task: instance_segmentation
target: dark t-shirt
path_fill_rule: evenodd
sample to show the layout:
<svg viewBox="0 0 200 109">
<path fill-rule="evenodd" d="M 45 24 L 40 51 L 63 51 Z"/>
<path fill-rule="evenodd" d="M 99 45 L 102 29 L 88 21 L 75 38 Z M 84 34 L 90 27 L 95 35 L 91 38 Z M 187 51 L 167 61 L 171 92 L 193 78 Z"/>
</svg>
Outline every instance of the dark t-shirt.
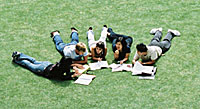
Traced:
<svg viewBox="0 0 200 109">
<path fill-rule="evenodd" d="M 103 51 L 99 54 L 97 54 L 96 49 L 95 47 L 94 51 L 96 59 L 97 58 L 101 58 L 105 59 L 105 57 L 104 52 L 106 51 Z"/>
<path fill-rule="evenodd" d="M 118 59 L 114 59 L 117 61 L 123 60 L 125 58 L 126 54 L 126 53 L 130 53 L 130 49 L 123 45 L 123 48 L 121 52 L 119 52 L 119 56 Z M 118 49 L 116 49 L 116 44 L 113 48 L 113 52 L 114 52 Z"/>
<path fill-rule="evenodd" d="M 57 64 L 52 64 L 48 66 L 47 67 L 44 72 L 44 76 L 48 78 L 60 79 L 64 80 L 66 79 L 70 79 L 72 74 L 74 73 L 70 73 L 70 68 L 72 63 L 72 59 L 71 58 L 65 59 L 63 56 L 60 61 L 61 62 L 55 63 Z"/>
</svg>

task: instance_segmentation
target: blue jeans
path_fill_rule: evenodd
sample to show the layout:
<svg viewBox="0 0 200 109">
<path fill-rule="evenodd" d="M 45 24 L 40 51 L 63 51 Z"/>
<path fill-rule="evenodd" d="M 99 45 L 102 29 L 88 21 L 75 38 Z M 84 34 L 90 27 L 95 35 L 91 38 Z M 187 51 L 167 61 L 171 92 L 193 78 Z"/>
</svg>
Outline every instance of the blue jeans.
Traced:
<svg viewBox="0 0 200 109">
<path fill-rule="evenodd" d="M 157 31 L 154 36 L 154 37 L 151 41 L 149 45 L 150 46 L 159 46 L 162 50 L 162 52 L 163 54 L 169 50 L 171 46 L 171 41 L 173 38 L 172 32 L 171 34 L 169 31 L 163 40 L 162 42 L 161 40 L 162 36 L 162 32 L 158 31 Z"/>
<path fill-rule="evenodd" d="M 61 35 L 55 35 L 53 38 L 54 43 L 58 52 L 63 56 L 64 56 L 64 55 L 63 51 L 65 46 L 74 45 L 76 45 L 79 41 L 78 33 L 76 32 L 72 32 L 71 35 L 71 42 L 66 44 L 67 43 L 64 43 L 60 36 Z"/>
<path fill-rule="evenodd" d="M 22 53 L 20 53 L 19 57 L 15 60 L 13 61 L 16 63 L 24 67 L 37 74 L 42 74 L 44 72 L 45 68 L 51 64 L 53 64 L 47 61 L 37 61 L 32 57 L 26 55 Z"/>
<path fill-rule="evenodd" d="M 123 37 L 125 39 L 127 46 L 128 49 L 130 49 L 133 41 L 132 37 L 124 35 L 118 34 L 117 34 L 114 32 L 113 32 L 112 28 L 108 28 L 108 32 L 110 32 L 110 37 L 109 35 L 110 39 L 108 39 L 112 41 L 112 49 L 113 47 L 113 50 L 116 45 L 116 41 L 118 37 Z"/>
</svg>

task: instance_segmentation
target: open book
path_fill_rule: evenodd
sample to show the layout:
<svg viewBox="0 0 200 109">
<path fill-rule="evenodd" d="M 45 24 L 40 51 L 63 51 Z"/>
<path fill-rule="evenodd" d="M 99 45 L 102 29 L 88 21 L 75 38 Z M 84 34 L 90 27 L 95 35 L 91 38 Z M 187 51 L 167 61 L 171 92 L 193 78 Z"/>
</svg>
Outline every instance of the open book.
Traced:
<svg viewBox="0 0 200 109">
<path fill-rule="evenodd" d="M 108 65 L 107 61 L 100 61 L 93 63 L 89 63 L 90 70 L 95 70 L 103 68 L 107 68 L 108 66 Z"/>
<path fill-rule="evenodd" d="M 131 71 L 132 69 L 132 64 L 116 64 L 114 63 L 108 66 L 111 68 L 112 68 L 112 72 L 123 71 Z"/>
<path fill-rule="evenodd" d="M 83 74 L 73 83 L 85 85 L 89 85 L 96 76 L 94 75 Z"/>
<path fill-rule="evenodd" d="M 84 69 L 82 69 L 78 68 L 78 72 L 82 74 L 83 73 L 87 71 L 90 67 L 86 64 L 87 65 L 83 65 Z M 73 72 L 75 72 L 74 69 Z"/>
<path fill-rule="evenodd" d="M 132 70 L 132 75 L 136 75 L 147 76 L 154 76 L 156 72 L 156 70 L 157 68 L 153 66 L 144 66 L 140 63 L 137 61 L 134 65 L 133 69 Z M 145 77 L 144 79 L 146 79 Z"/>
</svg>

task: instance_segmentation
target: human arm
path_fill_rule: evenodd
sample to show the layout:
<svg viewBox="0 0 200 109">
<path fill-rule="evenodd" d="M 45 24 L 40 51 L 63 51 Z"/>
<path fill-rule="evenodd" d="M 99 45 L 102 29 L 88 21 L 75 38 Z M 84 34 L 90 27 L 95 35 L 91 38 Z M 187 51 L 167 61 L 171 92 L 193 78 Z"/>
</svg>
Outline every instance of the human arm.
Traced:
<svg viewBox="0 0 200 109">
<path fill-rule="evenodd" d="M 76 67 L 82 69 L 84 69 L 83 65 L 79 64 L 71 64 L 72 67 Z"/>
<path fill-rule="evenodd" d="M 73 67 L 73 68 L 75 71 L 76 72 L 72 75 L 70 76 L 73 78 L 81 75 L 81 72 L 80 74 L 77 67 Z"/>
<path fill-rule="evenodd" d="M 132 61 L 132 64 L 135 64 L 136 61 L 139 60 L 139 55 L 136 53 L 138 52 L 136 52 Z"/>
<path fill-rule="evenodd" d="M 122 64 L 126 61 L 128 60 L 130 53 L 126 53 L 125 58 L 119 62 L 121 63 L 119 64 Z"/>
<path fill-rule="evenodd" d="M 84 59 L 80 61 L 73 61 L 73 64 L 86 64 L 88 59 L 88 55 L 83 57 Z"/>
<path fill-rule="evenodd" d="M 105 48 L 105 52 L 103 58 L 105 58 L 107 54 L 107 48 Z"/>
<path fill-rule="evenodd" d="M 119 57 L 119 50 L 116 50 L 114 53 L 114 58 L 117 60 Z"/>
<path fill-rule="evenodd" d="M 155 63 L 157 61 L 153 60 L 150 60 L 152 61 L 144 62 L 140 62 L 141 64 L 146 65 L 151 65 Z"/>
</svg>

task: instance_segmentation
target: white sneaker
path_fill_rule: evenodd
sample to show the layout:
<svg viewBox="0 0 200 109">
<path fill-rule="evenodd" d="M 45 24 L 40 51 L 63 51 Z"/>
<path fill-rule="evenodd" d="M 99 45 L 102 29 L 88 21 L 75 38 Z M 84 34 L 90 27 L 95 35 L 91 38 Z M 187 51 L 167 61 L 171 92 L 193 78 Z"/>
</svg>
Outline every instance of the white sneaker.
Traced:
<svg viewBox="0 0 200 109">
<path fill-rule="evenodd" d="M 168 29 L 168 32 L 170 32 L 174 34 L 176 36 L 180 37 L 180 35 L 181 35 L 179 31 L 177 30 Z"/>
<path fill-rule="evenodd" d="M 157 32 L 155 31 L 159 31 L 162 32 L 162 28 L 155 28 L 151 30 L 150 33 L 151 34 L 153 35 Z"/>
<path fill-rule="evenodd" d="M 57 32 L 57 31 L 53 33 L 53 36 L 58 35 L 60 35 L 59 32 Z"/>
</svg>

